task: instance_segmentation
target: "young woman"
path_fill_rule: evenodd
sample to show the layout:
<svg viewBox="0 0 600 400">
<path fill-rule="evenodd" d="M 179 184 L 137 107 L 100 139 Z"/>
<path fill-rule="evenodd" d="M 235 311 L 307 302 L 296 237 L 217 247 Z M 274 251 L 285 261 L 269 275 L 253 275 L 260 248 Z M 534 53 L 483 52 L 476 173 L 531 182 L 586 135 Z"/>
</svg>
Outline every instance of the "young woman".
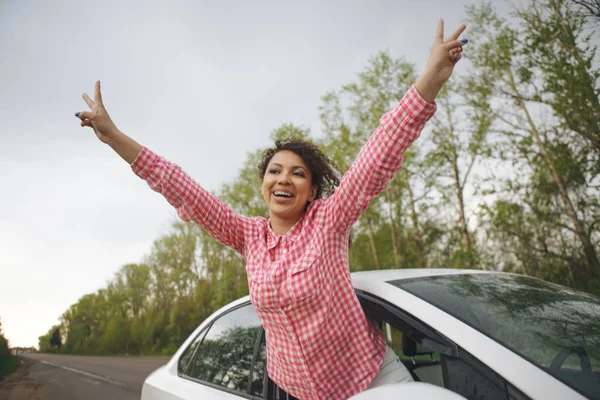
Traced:
<svg viewBox="0 0 600 400">
<path fill-rule="evenodd" d="M 245 258 L 251 300 L 254 304 L 266 333 L 268 372 L 273 381 L 291 395 L 301 399 L 345 399 L 368 388 L 388 383 L 412 380 L 409 373 L 386 345 L 381 331 L 366 318 L 352 288 L 348 263 L 348 237 L 350 229 L 373 198 L 382 192 L 401 164 L 403 153 L 418 136 L 435 111 L 434 98 L 452 73 L 466 40 L 457 40 L 466 27 L 461 25 L 445 42 L 443 38 L 443 21 L 439 20 L 437 32 L 425 70 L 395 108 L 381 117 L 380 124 L 360 152 L 355 162 L 339 183 L 327 158 L 312 144 L 295 139 L 277 142 L 276 147 L 265 152 L 259 170 L 262 181 L 262 194 L 269 210 L 269 218 L 240 216 L 204 189 L 176 165 L 155 154 L 118 130 L 103 105 L 99 81 L 95 88 L 95 102 L 84 93 L 83 97 L 92 111 L 77 113 L 82 125 L 91 127 L 99 139 L 113 148 L 152 189 L 162 194 L 184 220 L 197 222 L 216 239 L 236 250 Z M 328 198 L 321 197 L 333 191 Z"/>
</svg>

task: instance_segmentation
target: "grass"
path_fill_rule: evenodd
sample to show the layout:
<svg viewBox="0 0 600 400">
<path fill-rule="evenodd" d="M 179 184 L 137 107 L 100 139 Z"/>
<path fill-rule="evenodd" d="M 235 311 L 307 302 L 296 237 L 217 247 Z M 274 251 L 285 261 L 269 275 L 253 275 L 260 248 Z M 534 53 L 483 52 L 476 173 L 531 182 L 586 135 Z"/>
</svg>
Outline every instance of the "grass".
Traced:
<svg viewBox="0 0 600 400">
<path fill-rule="evenodd" d="M 6 376 L 10 375 L 12 373 L 16 370 L 20 363 L 20 358 L 15 356 L 10 355 L 8 356 L 0 356 L 0 381 Z"/>
</svg>

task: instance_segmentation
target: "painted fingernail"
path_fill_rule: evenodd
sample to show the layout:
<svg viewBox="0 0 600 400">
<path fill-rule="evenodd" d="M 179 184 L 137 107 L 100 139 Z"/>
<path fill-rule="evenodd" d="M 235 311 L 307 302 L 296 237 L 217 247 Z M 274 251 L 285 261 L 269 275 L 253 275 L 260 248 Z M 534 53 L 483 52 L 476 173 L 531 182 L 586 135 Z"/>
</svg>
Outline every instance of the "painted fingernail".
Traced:
<svg viewBox="0 0 600 400">
<path fill-rule="evenodd" d="M 461 42 L 465 44 L 468 43 L 468 39 L 462 39 Z"/>
<path fill-rule="evenodd" d="M 452 61 L 454 63 L 456 63 L 458 59 L 458 57 L 454 57 Z"/>
<path fill-rule="evenodd" d="M 76 112 L 75 115 L 77 117 L 79 117 L 80 113 L 81 112 Z"/>
</svg>

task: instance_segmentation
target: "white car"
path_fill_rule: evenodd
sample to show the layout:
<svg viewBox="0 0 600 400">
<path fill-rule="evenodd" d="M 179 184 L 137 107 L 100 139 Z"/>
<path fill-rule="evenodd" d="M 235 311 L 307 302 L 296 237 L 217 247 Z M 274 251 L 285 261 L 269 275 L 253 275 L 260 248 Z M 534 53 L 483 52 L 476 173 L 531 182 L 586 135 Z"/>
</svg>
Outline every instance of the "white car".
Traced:
<svg viewBox="0 0 600 400">
<path fill-rule="evenodd" d="M 409 369 L 416 382 L 385 386 L 365 391 L 352 398 L 359 400 L 378 399 L 494 399 L 511 400 L 536 399 L 600 399 L 600 298 L 522 275 L 495 272 L 433 269 L 402 269 L 352 273 L 352 281 L 366 315 L 379 323 L 389 343 Z M 264 332 L 248 296 L 226 305 L 201 323 L 166 365 L 156 370 L 144 381 L 141 400 L 284 399 L 288 398 L 267 376 Z"/>
</svg>

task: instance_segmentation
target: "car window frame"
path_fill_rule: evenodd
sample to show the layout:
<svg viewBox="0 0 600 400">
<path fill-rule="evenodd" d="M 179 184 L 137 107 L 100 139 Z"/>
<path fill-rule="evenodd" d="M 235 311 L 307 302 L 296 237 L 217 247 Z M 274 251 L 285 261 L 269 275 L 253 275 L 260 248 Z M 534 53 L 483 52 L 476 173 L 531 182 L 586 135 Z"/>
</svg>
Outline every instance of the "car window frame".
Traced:
<svg viewBox="0 0 600 400">
<path fill-rule="evenodd" d="M 183 352 L 177 361 L 177 372 L 178 376 L 182 376 L 181 369 L 180 370 L 181 362 L 182 358 L 187 352 L 190 347 L 200 339 L 200 343 L 196 347 L 193 352 L 190 356 L 187 364 L 184 369 L 184 372 L 187 372 L 191 365 L 192 360 L 194 360 L 197 352 L 198 348 L 203 341 L 206 334 L 213 325 L 213 320 L 207 326 L 198 333 Z"/>
<path fill-rule="evenodd" d="M 222 386 L 187 375 L 187 371 L 189 370 L 191 363 L 195 358 L 199 349 L 207 334 L 213 326 L 216 321 L 224 316 L 241 308 L 253 305 L 249 300 L 224 311 L 213 317 L 209 324 L 196 335 L 182 354 L 177 361 L 177 376 L 184 379 L 218 390 L 225 392 L 244 398 L 255 400 L 263 400 L 267 398 L 266 385 L 263 389 L 263 397 L 261 397 L 250 394 L 251 382 L 250 376 L 248 376 L 248 382 L 246 386 L 246 392 L 242 392 Z M 260 328 L 255 341 L 253 352 L 253 357 L 251 365 L 251 373 L 253 373 L 259 350 L 260 342 L 265 329 L 260 323 Z M 201 341 L 195 349 L 188 362 L 183 373 L 180 369 L 180 363 L 181 359 L 186 352 L 198 339 Z M 267 374 L 265 369 L 264 374 Z"/>
<path fill-rule="evenodd" d="M 252 384 L 252 374 L 256 372 L 256 368 L 255 367 L 258 356 L 262 346 L 263 337 L 266 339 L 266 335 L 261 323 L 261 328 L 257 337 L 254 350 L 253 357 L 250 369 L 250 374 L 248 381 L 247 388 L 247 392 L 254 398 L 262 398 L 251 394 Z M 267 399 L 267 393 L 268 395 L 267 387 L 269 379 L 267 371 L 267 360 L 265 355 L 265 366 L 263 372 L 263 395 L 262 399 Z M 265 345 L 266 348 L 266 342 Z"/>
</svg>

